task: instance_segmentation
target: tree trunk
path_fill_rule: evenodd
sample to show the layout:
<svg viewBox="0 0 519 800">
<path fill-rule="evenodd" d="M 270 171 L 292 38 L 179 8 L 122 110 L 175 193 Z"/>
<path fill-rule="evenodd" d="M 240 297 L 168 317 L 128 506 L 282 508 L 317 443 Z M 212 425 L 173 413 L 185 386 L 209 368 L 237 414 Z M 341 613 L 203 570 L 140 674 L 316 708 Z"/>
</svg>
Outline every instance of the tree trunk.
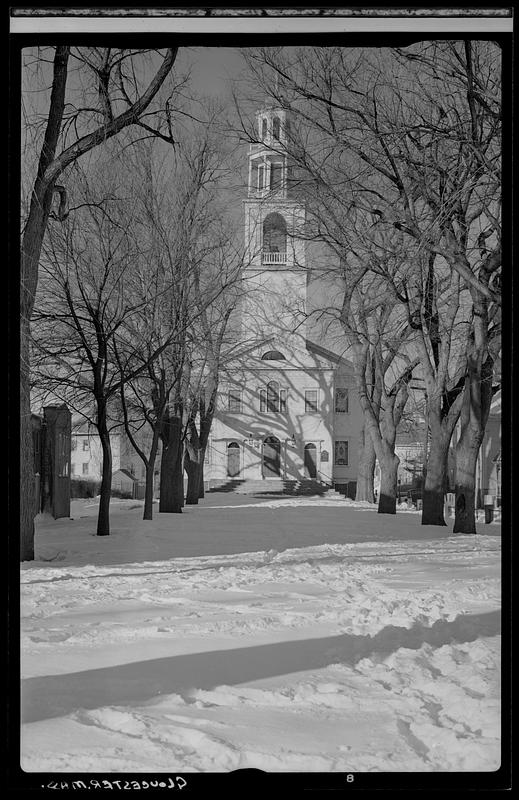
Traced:
<svg viewBox="0 0 519 800">
<path fill-rule="evenodd" d="M 200 496 L 200 458 L 201 454 L 200 443 L 200 439 L 193 415 L 188 422 L 184 462 L 184 466 L 188 479 L 186 498 L 186 504 L 197 504 Z"/>
<path fill-rule="evenodd" d="M 29 380 L 28 355 L 29 333 L 22 330 L 21 339 L 20 384 L 20 555 L 21 561 L 30 561 L 34 559 L 34 536 L 35 486 L 30 398 L 29 389 L 30 384 Z"/>
<path fill-rule="evenodd" d="M 199 499 L 203 499 L 205 497 L 204 476 L 204 468 L 205 448 L 203 448 L 200 453 L 199 486 Z"/>
<path fill-rule="evenodd" d="M 182 508 L 184 504 L 182 428 L 181 420 L 177 415 L 165 420 L 163 427 L 163 445 L 161 463 L 159 513 L 182 513 Z"/>
<path fill-rule="evenodd" d="M 149 521 L 153 519 L 153 506 L 154 484 L 154 473 L 156 458 L 158 450 L 159 438 L 158 431 L 154 428 L 152 443 L 148 459 L 146 463 L 146 474 L 145 497 L 143 519 Z"/>
<path fill-rule="evenodd" d="M 154 430 L 153 437 L 153 441 L 148 460 L 146 463 L 146 468 L 144 508 L 143 513 L 143 520 L 150 521 L 153 519 L 154 480 L 154 475 L 155 465 L 158 447 L 158 436 Z"/>
<path fill-rule="evenodd" d="M 200 493 L 200 464 L 193 460 L 186 454 L 185 465 L 185 469 L 188 477 L 188 481 L 186 497 L 186 504 L 198 504 Z"/>
<path fill-rule="evenodd" d="M 397 484 L 397 475 L 400 459 L 396 455 L 389 453 L 385 453 L 379 460 L 381 471 L 381 480 L 378 513 L 396 514 Z"/>
<path fill-rule="evenodd" d="M 98 421 L 97 425 L 101 443 L 103 457 L 102 466 L 102 477 L 100 493 L 100 499 L 97 528 L 97 536 L 106 536 L 110 534 L 109 510 L 111 495 L 112 471 L 112 455 L 111 444 L 106 419 L 106 408 L 103 404 L 98 412 Z"/>
<path fill-rule="evenodd" d="M 456 449 L 455 519 L 453 533 L 476 534 L 475 505 L 475 479 L 476 467 L 480 443 L 479 438 L 473 439 L 468 435 L 461 438 Z"/>
<path fill-rule="evenodd" d="M 430 451 L 427 460 L 427 470 L 424 483 L 422 516 L 421 525 L 432 525 L 445 526 L 444 511 L 444 505 L 445 483 L 448 476 L 448 453 L 450 436 L 432 435 L 431 440 Z"/>
<path fill-rule="evenodd" d="M 469 372 L 466 383 L 464 402 L 461 413 L 461 434 L 456 447 L 455 518 L 453 533 L 476 534 L 475 506 L 476 472 L 478 455 L 483 439 L 491 404 L 492 392 L 493 359 L 488 355 L 480 367 L 477 357 L 469 359 Z"/>
<path fill-rule="evenodd" d="M 34 475 L 30 396 L 30 324 L 37 287 L 40 255 L 52 202 L 55 180 L 45 181 L 45 171 L 54 158 L 63 116 L 68 62 L 70 47 L 58 46 L 55 52 L 53 79 L 45 137 L 40 155 L 37 173 L 21 247 L 20 314 L 21 318 L 20 337 L 20 398 L 21 410 L 20 437 L 20 542 L 22 560 L 34 560 Z"/>
<path fill-rule="evenodd" d="M 144 505 L 143 516 L 143 520 L 148 521 L 153 520 L 153 505 L 154 483 L 154 463 L 149 462 L 146 466 L 145 491 Z"/>
<path fill-rule="evenodd" d="M 372 440 L 368 432 L 363 427 L 359 451 L 359 461 L 356 492 L 356 500 L 359 501 L 375 502 L 374 491 L 374 474 L 376 459 L 376 454 Z"/>
</svg>

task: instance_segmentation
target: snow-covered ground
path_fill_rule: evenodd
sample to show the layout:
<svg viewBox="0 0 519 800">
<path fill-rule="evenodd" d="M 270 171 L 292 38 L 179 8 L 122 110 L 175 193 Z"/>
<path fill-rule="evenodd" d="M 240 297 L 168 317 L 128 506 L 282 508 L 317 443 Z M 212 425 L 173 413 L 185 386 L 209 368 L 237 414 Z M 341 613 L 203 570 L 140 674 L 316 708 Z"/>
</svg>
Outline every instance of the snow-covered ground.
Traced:
<svg viewBox="0 0 519 800">
<path fill-rule="evenodd" d="M 377 515 L 371 506 L 323 498 L 257 499 L 218 494 L 179 515 L 155 514 L 154 522 L 142 522 L 141 502 L 113 501 L 111 537 L 95 537 L 96 501 L 73 501 L 72 520 L 37 520 L 36 561 L 22 564 L 22 769 L 31 772 L 222 772 L 246 767 L 288 772 L 495 771 L 500 765 L 500 526 L 479 524 L 477 536 L 453 536 L 450 528 L 421 527 L 419 514 Z"/>
</svg>

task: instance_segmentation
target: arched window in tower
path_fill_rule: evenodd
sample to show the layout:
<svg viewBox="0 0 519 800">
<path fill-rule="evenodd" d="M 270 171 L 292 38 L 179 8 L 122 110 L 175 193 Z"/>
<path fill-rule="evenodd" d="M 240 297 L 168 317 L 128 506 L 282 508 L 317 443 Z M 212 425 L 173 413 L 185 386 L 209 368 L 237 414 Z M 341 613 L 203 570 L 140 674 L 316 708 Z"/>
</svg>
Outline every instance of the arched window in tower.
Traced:
<svg viewBox="0 0 519 800">
<path fill-rule="evenodd" d="M 286 259 L 287 239 L 287 227 L 285 219 L 281 214 L 275 212 L 267 215 L 263 223 L 263 263 L 285 263 Z"/>
<path fill-rule="evenodd" d="M 272 127 L 272 132 L 273 138 L 279 141 L 280 137 L 280 120 L 277 116 L 273 118 Z"/>
<path fill-rule="evenodd" d="M 263 117 L 261 125 L 261 137 L 264 141 L 267 137 L 267 119 Z"/>
</svg>

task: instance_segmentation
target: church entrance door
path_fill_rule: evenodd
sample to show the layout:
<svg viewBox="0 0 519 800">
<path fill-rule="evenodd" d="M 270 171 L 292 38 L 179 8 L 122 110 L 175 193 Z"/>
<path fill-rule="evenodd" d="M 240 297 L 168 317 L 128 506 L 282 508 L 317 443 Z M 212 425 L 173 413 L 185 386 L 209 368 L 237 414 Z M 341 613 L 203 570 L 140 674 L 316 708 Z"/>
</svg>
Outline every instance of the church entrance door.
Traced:
<svg viewBox="0 0 519 800">
<path fill-rule="evenodd" d="M 227 473 L 228 477 L 237 477 L 240 472 L 240 449 L 238 443 L 234 442 L 230 442 L 228 446 L 227 451 Z"/>
<path fill-rule="evenodd" d="M 280 455 L 281 445 L 280 440 L 273 436 L 269 436 L 264 440 L 263 449 L 263 478 L 272 478 L 280 476 Z"/>
<path fill-rule="evenodd" d="M 304 469 L 306 478 L 315 479 L 317 476 L 317 469 L 316 454 L 317 452 L 315 444 L 311 443 L 305 444 L 304 455 Z"/>
</svg>

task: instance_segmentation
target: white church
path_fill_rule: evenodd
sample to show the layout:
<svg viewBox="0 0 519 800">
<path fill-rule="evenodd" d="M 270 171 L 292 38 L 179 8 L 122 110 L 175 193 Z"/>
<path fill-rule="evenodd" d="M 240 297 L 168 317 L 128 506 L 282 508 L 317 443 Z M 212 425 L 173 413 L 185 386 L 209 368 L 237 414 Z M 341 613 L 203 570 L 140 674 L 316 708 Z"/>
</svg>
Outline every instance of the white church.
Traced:
<svg viewBox="0 0 519 800">
<path fill-rule="evenodd" d="M 297 235 L 305 221 L 305 207 L 291 195 L 290 160 L 286 152 L 288 119 L 285 110 L 270 107 L 257 113 L 258 142 L 249 146 L 248 194 L 244 201 L 246 254 L 240 338 L 245 354 L 221 384 L 204 470 L 205 477 L 211 486 L 241 481 L 248 485 L 262 482 L 266 490 L 280 483 L 314 481 L 354 496 L 357 473 L 359 439 L 362 428 L 362 413 L 355 388 L 353 367 L 347 360 L 308 338 L 309 322 L 307 316 L 312 265 L 307 263 L 306 242 Z"/>
</svg>

